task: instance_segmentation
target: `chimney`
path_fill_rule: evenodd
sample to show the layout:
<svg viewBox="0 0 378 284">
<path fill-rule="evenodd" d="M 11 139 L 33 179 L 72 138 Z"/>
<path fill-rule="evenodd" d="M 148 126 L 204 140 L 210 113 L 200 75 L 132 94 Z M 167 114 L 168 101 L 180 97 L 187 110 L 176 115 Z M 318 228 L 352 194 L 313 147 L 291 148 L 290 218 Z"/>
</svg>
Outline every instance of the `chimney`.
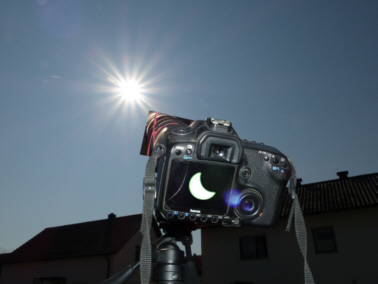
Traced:
<svg viewBox="0 0 378 284">
<path fill-rule="evenodd" d="M 344 171 L 340 172 L 337 172 L 337 176 L 338 175 L 340 180 L 347 179 L 348 177 L 348 171 Z"/>
<path fill-rule="evenodd" d="M 302 180 L 303 182 L 302 178 L 298 178 L 297 180 L 297 184 L 295 185 L 300 186 L 301 186 Z"/>
<path fill-rule="evenodd" d="M 115 219 L 116 217 L 117 216 L 113 213 L 109 213 L 111 214 L 108 214 L 108 220 Z"/>
</svg>

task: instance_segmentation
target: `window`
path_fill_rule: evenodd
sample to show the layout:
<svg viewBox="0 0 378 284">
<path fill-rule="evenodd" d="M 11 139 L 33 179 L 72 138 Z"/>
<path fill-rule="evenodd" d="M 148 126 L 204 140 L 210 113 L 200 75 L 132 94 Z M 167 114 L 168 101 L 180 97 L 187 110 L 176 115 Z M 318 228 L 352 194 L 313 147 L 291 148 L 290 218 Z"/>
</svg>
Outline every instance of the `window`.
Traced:
<svg viewBox="0 0 378 284">
<path fill-rule="evenodd" d="M 139 261 L 140 259 L 141 246 L 137 245 L 135 251 L 135 262 Z"/>
<path fill-rule="evenodd" d="M 250 236 L 248 237 L 241 237 L 240 240 L 240 252 L 241 260 L 260 259 L 266 258 L 268 257 L 266 245 L 266 237 L 264 236 Z"/>
<path fill-rule="evenodd" d="M 332 227 L 325 227 L 321 228 L 314 228 L 313 230 L 313 234 L 316 252 L 319 253 L 326 253 L 337 252 L 336 242 L 334 234 L 333 229 Z"/>
</svg>

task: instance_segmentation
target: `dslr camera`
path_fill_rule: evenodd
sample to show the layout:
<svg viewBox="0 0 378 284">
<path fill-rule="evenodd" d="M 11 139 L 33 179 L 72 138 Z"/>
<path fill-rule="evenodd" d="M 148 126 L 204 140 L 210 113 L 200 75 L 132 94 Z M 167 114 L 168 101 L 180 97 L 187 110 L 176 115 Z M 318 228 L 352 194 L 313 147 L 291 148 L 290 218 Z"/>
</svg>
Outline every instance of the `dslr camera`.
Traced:
<svg viewBox="0 0 378 284">
<path fill-rule="evenodd" d="M 263 144 L 240 139 L 229 121 L 210 118 L 195 121 L 150 111 L 148 117 L 142 145 L 141 154 L 149 156 L 155 145 L 163 145 L 164 153 L 158 160 L 156 170 L 156 185 L 157 193 L 154 206 L 155 216 L 158 222 L 170 222 L 176 221 L 198 223 L 212 223 L 227 226 L 235 226 L 246 225 L 267 227 L 275 224 L 281 212 L 287 183 L 291 175 L 291 167 L 288 158 L 275 148 Z"/>
</svg>

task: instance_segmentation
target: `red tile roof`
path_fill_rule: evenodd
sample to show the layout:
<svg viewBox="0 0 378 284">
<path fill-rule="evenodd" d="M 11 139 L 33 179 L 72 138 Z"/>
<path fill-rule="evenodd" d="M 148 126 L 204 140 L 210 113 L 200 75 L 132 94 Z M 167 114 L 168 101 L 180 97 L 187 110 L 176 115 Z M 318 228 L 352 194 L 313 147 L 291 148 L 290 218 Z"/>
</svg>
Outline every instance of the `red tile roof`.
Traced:
<svg viewBox="0 0 378 284">
<path fill-rule="evenodd" d="M 115 215 L 110 214 L 108 219 L 55 227 L 47 228 L 20 247 L 13 252 L 10 257 L 9 262 L 18 262 L 42 260 L 78 257 L 85 256 L 104 255 L 117 253 L 131 238 L 134 234 L 138 232 L 140 228 L 142 215 L 140 214 L 116 218 Z M 155 223 L 154 227 L 158 234 L 161 234 Z"/>
</svg>

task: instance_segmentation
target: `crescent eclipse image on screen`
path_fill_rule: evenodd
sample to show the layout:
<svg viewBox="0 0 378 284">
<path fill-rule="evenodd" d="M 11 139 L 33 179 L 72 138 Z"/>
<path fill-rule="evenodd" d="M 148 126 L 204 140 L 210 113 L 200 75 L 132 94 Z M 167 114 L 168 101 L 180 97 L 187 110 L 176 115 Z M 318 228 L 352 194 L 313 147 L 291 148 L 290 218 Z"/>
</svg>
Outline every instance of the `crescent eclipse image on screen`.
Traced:
<svg viewBox="0 0 378 284">
<path fill-rule="evenodd" d="M 170 168 L 165 199 L 165 205 L 168 209 L 189 212 L 191 210 L 198 210 L 204 214 L 214 214 L 221 215 L 226 214 L 228 206 L 224 200 L 225 194 L 231 190 L 235 170 L 235 166 L 221 164 L 217 165 L 204 162 L 193 162 L 182 160 L 172 160 Z"/>
<path fill-rule="evenodd" d="M 216 192 L 209 191 L 205 188 L 203 186 L 201 181 L 201 177 L 202 173 L 200 172 L 195 174 L 191 177 L 191 178 L 189 182 L 189 190 L 192 195 L 197 199 L 202 200 L 207 200 L 211 198 L 215 195 Z"/>
</svg>

